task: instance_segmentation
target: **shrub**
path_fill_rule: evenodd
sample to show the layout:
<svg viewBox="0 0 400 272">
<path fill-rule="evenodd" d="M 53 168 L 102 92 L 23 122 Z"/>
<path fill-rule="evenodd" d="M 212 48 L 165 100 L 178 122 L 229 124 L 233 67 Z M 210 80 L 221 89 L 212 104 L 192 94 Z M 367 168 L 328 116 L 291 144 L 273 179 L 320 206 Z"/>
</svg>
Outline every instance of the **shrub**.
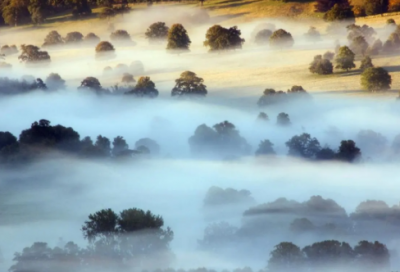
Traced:
<svg viewBox="0 0 400 272">
<path fill-rule="evenodd" d="M 361 84 L 363 88 L 367 90 L 372 92 L 383 91 L 390 89 L 391 81 L 392 83 L 391 77 L 388 72 L 384 69 L 380 67 L 376 67 L 376 68 L 371 67 L 364 70 L 364 71 L 361 75 Z"/>
<path fill-rule="evenodd" d="M 282 29 L 280 29 L 276 31 L 271 35 L 269 40 L 270 44 L 271 47 L 280 48 L 285 48 L 292 47 L 294 43 L 294 41 L 291 34 L 288 32 Z"/>
<path fill-rule="evenodd" d="M 150 77 L 140 77 L 136 85 L 133 90 L 129 91 L 124 94 L 130 95 L 134 95 L 138 97 L 144 97 L 153 98 L 157 97 L 159 93 L 155 86 L 154 82 L 150 80 Z"/>
<path fill-rule="evenodd" d="M 189 47 L 191 43 L 191 41 L 189 37 L 185 28 L 180 24 L 174 24 L 169 30 L 167 39 L 168 41 L 166 49 L 174 51 L 179 53 L 180 52 L 184 52 L 189 50 Z"/>
<path fill-rule="evenodd" d="M 246 41 L 240 37 L 241 31 L 235 26 L 228 29 L 222 27 L 218 25 L 215 25 L 208 29 L 206 36 L 206 40 L 203 44 L 207 47 L 210 47 L 210 52 L 216 51 L 242 49 L 242 44 Z"/>
<path fill-rule="evenodd" d="M 83 38 L 83 35 L 79 32 L 69 32 L 64 39 L 64 42 L 67 44 L 79 43 L 82 42 Z"/>
<path fill-rule="evenodd" d="M 316 55 L 318 56 L 315 56 L 313 61 L 310 65 L 309 69 L 311 73 L 316 73 L 321 75 L 324 74 L 332 74 L 333 72 L 333 66 L 330 60 L 324 58 L 323 59 L 321 55 Z"/>
<path fill-rule="evenodd" d="M 46 37 L 42 46 L 44 47 L 51 46 L 61 45 L 64 44 L 63 40 L 60 34 L 56 31 L 51 31 Z"/>
<path fill-rule="evenodd" d="M 156 22 L 158 23 L 154 23 L 151 25 L 150 26 L 145 33 L 146 38 L 149 39 L 150 42 L 157 42 L 166 40 L 168 36 L 168 32 L 169 28 L 166 26 L 164 22 Z"/>
<path fill-rule="evenodd" d="M 268 29 L 263 29 L 265 30 L 261 30 L 256 34 L 255 39 L 255 43 L 259 45 L 263 45 L 268 44 L 270 36 L 272 35 L 272 31 Z"/>
<path fill-rule="evenodd" d="M 348 71 L 348 70 L 356 67 L 354 63 L 354 59 L 355 55 L 347 46 L 343 46 L 339 48 L 339 51 L 335 59 L 336 64 L 335 68 L 340 69 L 342 69 Z"/>
<path fill-rule="evenodd" d="M 368 68 L 374 67 L 372 63 L 372 61 L 370 57 L 368 56 L 366 56 L 366 58 L 365 56 L 361 62 L 360 69 L 363 70 L 367 69 Z"/>
<path fill-rule="evenodd" d="M 189 96 L 194 97 L 205 96 L 207 95 L 207 91 L 206 86 L 202 83 L 204 82 L 203 78 L 198 77 L 195 73 L 188 71 L 186 71 L 181 74 L 179 78 L 175 80 L 176 84 L 171 93 L 172 96 Z"/>
</svg>

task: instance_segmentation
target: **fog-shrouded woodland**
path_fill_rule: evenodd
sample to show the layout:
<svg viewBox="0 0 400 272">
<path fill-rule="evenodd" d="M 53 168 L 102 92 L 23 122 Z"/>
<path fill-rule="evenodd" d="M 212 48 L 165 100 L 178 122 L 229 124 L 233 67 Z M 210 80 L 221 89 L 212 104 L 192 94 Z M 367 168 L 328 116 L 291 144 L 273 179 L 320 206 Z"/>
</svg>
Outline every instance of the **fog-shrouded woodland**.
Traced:
<svg viewBox="0 0 400 272">
<path fill-rule="evenodd" d="M 0 6 L 0 271 L 21 272 L 282 272 L 387 272 L 400 270 L 400 24 L 400 2 L 373 0 L 356 1 L 340 0 L 294 1 L 202 0 L 198 1 L 80 0 L 3 0 Z"/>
</svg>

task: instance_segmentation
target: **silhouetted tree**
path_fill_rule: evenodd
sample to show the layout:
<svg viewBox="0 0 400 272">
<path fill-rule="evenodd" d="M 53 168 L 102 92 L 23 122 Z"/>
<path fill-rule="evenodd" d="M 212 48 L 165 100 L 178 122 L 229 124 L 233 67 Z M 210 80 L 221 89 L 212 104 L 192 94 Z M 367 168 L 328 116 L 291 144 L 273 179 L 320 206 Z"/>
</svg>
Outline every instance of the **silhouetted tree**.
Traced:
<svg viewBox="0 0 400 272">
<path fill-rule="evenodd" d="M 386 70 L 380 67 L 371 67 L 364 70 L 361 76 L 361 84 L 363 88 L 367 90 L 372 92 L 383 91 L 389 90 L 392 82 L 391 76 L 389 74 Z"/>
<path fill-rule="evenodd" d="M 204 82 L 203 78 L 197 77 L 198 76 L 194 73 L 190 71 L 186 71 L 181 74 L 179 78 L 175 80 L 176 84 L 171 93 L 172 96 L 176 96 L 183 97 L 181 96 L 189 97 L 187 96 L 194 97 L 203 97 L 207 95 L 207 91 L 206 86 L 202 83 Z"/>
<path fill-rule="evenodd" d="M 361 241 L 354 247 L 354 251 L 357 256 L 357 265 L 362 266 L 365 270 L 376 271 L 382 271 L 390 269 L 390 254 L 386 246 L 380 242 L 376 241 L 374 243 L 366 241 Z"/>
<path fill-rule="evenodd" d="M 116 157 L 123 155 L 126 151 L 128 151 L 129 146 L 128 145 L 123 137 L 119 136 L 117 136 L 113 141 L 113 146 L 112 151 L 111 151 L 113 156 Z"/>
<path fill-rule="evenodd" d="M 285 48 L 292 47 L 294 43 L 291 33 L 288 32 L 282 29 L 281 29 L 274 31 L 273 34 L 272 34 L 269 39 L 271 48 L 272 47 L 279 48 Z"/>
<path fill-rule="evenodd" d="M 65 80 L 62 79 L 59 74 L 55 73 L 51 73 L 46 79 L 45 83 L 47 87 L 51 90 L 54 90 L 65 89 Z"/>
<path fill-rule="evenodd" d="M 288 141 L 287 140 L 286 145 L 289 149 L 288 155 L 302 157 L 308 159 L 313 159 L 320 150 L 321 149 L 319 141 L 315 138 L 311 138 L 310 134 L 304 133 L 302 135 L 298 135 L 294 136 Z"/>
<path fill-rule="evenodd" d="M 276 91 L 273 89 L 265 89 L 262 96 L 260 98 L 257 103 L 260 107 L 262 107 L 272 105 L 278 103 L 285 102 L 288 100 L 287 95 L 285 92 L 281 91 Z"/>
<path fill-rule="evenodd" d="M 283 242 L 275 246 L 274 250 L 270 254 L 270 258 L 268 261 L 268 270 L 275 271 L 279 271 L 286 272 L 298 270 L 302 265 L 304 261 L 304 256 L 302 252 L 299 247 L 292 243 L 288 242 Z"/>
<path fill-rule="evenodd" d="M 150 77 L 140 77 L 136 85 L 133 90 L 127 92 L 124 94 L 133 95 L 134 95 L 138 97 L 144 97 L 153 98 L 157 97 L 159 93 L 157 89 L 156 90 L 155 85 L 153 81 L 151 81 Z"/>
<path fill-rule="evenodd" d="M 339 160 L 347 161 L 348 162 L 352 162 L 361 157 L 361 152 L 359 148 L 357 147 L 355 142 L 351 140 L 342 140 L 340 145 L 339 150 L 336 156 Z"/>
<path fill-rule="evenodd" d="M 255 154 L 258 156 L 265 155 L 272 155 L 276 154 L 273 148 L 273 143 L 266 139 L 261 141 L 257 150 Z"/>
<path fill-rule="evenodd" d="M 99 154 L 104 157 L 109 157 L 110 155 L 111 147 L 110 140 L 106 137 L 99 135 L 97 138 L 94 146 L 99 150 Z M 85 237 L 85 238 L 89 238 L 90 241 L 90 239 L 89 237 Z M 89 233 L 88 234 L 89 236 Z"/>
<path fill-rule="evenodd" d="M 318 56 L 315 56 L 313 61 L 310 65 L 309 69 L 311 73 L 316 73 L 321 75 L 324 74 L 332 74 L 333 70 L 333 66 L 330 60 L 324 58 L 323 59 L 321 55 L 316 55 Z"/>
<path fill-rule="evenodd" d="M 322 160 L 320 161 L 327 160 L 332 160 L 334 159 L 336 155 L 334 151 L 330 148 L 326 146 L 322 148 L 315 154 L 316 161 L 317 160 Z"/>
<path fill-rule="evenodd" d="M 18 50 L 16 46 L 14 45 L 9 46 L 7 45 L 3 45 L 0 50 L 0 53 L 4 55 L 5 56 L 7 56 L 18 53 Z"/>
<path fill-rule="evenodd" d="M 335 59 L 336 64 L 335 68 L 340 69 L 342 69 L 348 71 L 348 70 L 356 67 L 354 63 L 354 59 L 355 55 L 347 46 L 343 46 L 339 48 L 339 51 Z"/>
<path fill-rule="evenodd" d="M 146 38 L 149 39 L 150 42 L 155 42 L 164 41 L 166 40 L 168 36 L 168 32 L 169 28 L 166 26 L 164 22 L 159 22 L 151 24 L 145 33 Z"/>
<path fill-rule="evenodd" d="M 289 115 L 286 113 L 282 112 L 278 114 L 277 119 L 277 124 L 281 126 L 287 126 L 291 125 L 290 118 L 289 120 Z"/>
<path fill-rule="evenodd" d="M 270 121 L 269 120 L 269 119 L 268 115 L 264 112 L 260 112 L 258 116 L 257 117 L 257 121 L 266 122 Z"/>
<path fill-rule="evenodd" d="M 219 25 L 214 25 L 207 30 L 206 37 L 206 41 L 204 41 L 204 46 L 210 47 L 210 52 L 215 51 L 225 50 L 229 50 L 242 49 L 242 44 L 246 41 L 241 38 L 241 31 L 235 26 L 228 29 L 224 28 Z"/>
<path fill-rule="evenodd" d="M 137 149 L 142 146 L 146 147 L 150 152 L 150 153 L 154 155 L 158 155 L 160 151 L 160 147 L 158 143 L 156 141 L 149 138 L 143 138 L 136 141 L 135 146 Z"/>
</svg>

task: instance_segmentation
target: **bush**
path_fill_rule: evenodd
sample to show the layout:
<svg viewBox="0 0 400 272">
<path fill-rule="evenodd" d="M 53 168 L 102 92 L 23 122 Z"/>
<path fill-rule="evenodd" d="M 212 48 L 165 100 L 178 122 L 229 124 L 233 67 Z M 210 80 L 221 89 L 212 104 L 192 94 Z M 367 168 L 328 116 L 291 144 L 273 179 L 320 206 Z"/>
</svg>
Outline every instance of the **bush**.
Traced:
<svg viewBox="0 0 400 272">
<path fill-rule="evenodd" d="M 224 28 L 219 25 L 215 25 L 208 29 L 206 36 L 206 40 L 203 44 L 207 47 L 210 47 L 210 52 L 216 51 L 242 49 L 242 44 L 246 41 L 241 38 L 241 31 L 235 26 L 228 29 Z"/>
<path fill-rule="evenodd" d="M 79 32 L 69 32 L 64 39 L 64 42 L 67 44 L 79 43 L 82 42 L 83 38 L 83 35 Z"/>
<path fill-rule="evenodd" d="M 44 47 L 60 45 L 64 44 L 64 42 L 60 34 L 56 31 L 51 31 L 46 37 L 42 46 Z"/>
<path fill-rule="evenodd" d="M 207 91 L 206 86 L 202 83 L 204 82 L 203 78 L 198 77 L 195 73 L 188 71 L 186 71 L 181 74 L 179 78 L 175 80 L 176 84 L 171 93 L 172 96 L 184 96 L 189 97 L 187 96 L 194 97 L 203 97 L 207 95 Z"/>
<path fill-rule="evenodd" d="M 185 28 L 180 24 L 175 24 L 169 29 L 167 39 L 168 41 L 166 49 L 174 51 L 179 53 L 182 52 L 188 51 L 191 43 L 191 41 L 189 37 Z"/>
<path fill-rule="evenodd" d="M 361 62 L 360 69 L 363 70 L 367 69 L 368 68 L 374 67 L 372 63 L 372 61 L 370 57 L 368 56 L 366 56 L 366 58 L 365 56 Z"/>
<path fill-rule="evenodd" d="M 272 31 L 268 29 L 263 29 L 265 30 L 260 30 L 256 35 L 254 40 L 257 45 L 265 45 L 269 43 L 269 39 L 272 34 Z"/>
<path fill-rule="evenodd" d="M 335 59 L 336 64 L 335 68 L 340 69 L 342 69 L 348 71 L 348 70 L 356 67 L 354 63 L 354 59 L 355 55 L 347 46 L 343 46 L 339 48 L 339 51 Z"/>
<path fill-rule="evenodd" d="M 318 56 L 315 56 L 313 61 L 310 65 L 309 69 L 311 73 L 316 73 L 321 75 L 326 74 L 332 74 L 333 72 L 333 66 L 330 60 L 324 58 L 323 59 L 321 55 L 316 55 Z"/>
<path fill-rule="evenodd" d="M 19 59 L 27 64 L 32 64 L 36 63 L 45 64 L 50 62 L 50 57 L 47 51 L 40 51 L 39 47 L 31 45 L 21 45 L 22 54 L 17 58 Z"/>
<path fill-rule="evenodd" d="M 324 18 L 324 20 L 329 22 L 342 21 L 353 21 L 354 23 L 354 13 L 351 8 L 350 6 L 344 5 L 341 6 L 337 4 L 335 4 L 329 11 L 325 13 Z"/>
<path fill-rule="evenodd" d="M 145 33 L 146 38 L 149 39 L 150 42 L 157 42 L 166 40 L 168 36 L 168 32 L 169 28 L 166 26 L 164 22 L 156 22 L 158 23 L 154 23 L 151 25 L 150 26 Z"/>
<path fill-rule="evenodd" d="M 96 44 L 100 43 L 101 40 L 100 39 L 96 34 L 92 33 L 88 33 L 84 38 L 83 40 L 85 43 Z"/>
<path fill-rule="evenodd" d="M 380 67 L 373 68 L 372 66 L 372 68 L 368 68 L 364 70 L 364 71 L 361 75 L 361 84 L 363 88 L 369 91 L 374 92 L 381 91 L 385 91 L 390 89 L 391 81 L 392 83 L 391 77 L 388 72 L 384 69 Z"/>
<path fill-rule="evenodd" d="M 278 48 L 288 48 L 293 46 L 294 42 L 294 41 L 291 34 L 288 32 L 282 29 L 280 29 L 272 33 L 269 39 L 270 45 L 271 47 Z"/>
<path fill-rule="evenodd" d="M 159 93 L 155 86 L 154 82 L 150 80 L 150 77 L 140 77 L 136 85 L 133 90 L 129 91 L 124 94 L 130 95 L 134 95 L 137 97 L 142 97 L 153 98 L 157 97 Z"/>
<path fill-rule="evenodd" d="M 368 43 L 365 40 L 363 36 L 358 36 L 353 39 L 350 45 L 350 48 L 355 54 L 359 54 L 364 55 L 368 47 Z"/>
<path fill-rule="evenodd" d="M 59 74 L 55 73 L 51 73 L 46 79 L 45 82 L 46 86 L 51 90 L 54 90 L 65 89 L 65 80 L 62 79 Z"/>
</svg>

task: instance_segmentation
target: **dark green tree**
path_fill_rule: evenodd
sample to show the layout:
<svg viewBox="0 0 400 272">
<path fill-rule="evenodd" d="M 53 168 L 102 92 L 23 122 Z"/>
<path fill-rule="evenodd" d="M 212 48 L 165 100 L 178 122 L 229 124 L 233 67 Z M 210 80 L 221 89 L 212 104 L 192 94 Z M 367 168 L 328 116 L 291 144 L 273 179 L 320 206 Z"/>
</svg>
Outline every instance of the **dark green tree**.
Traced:
<svg viewBox="0 0 400 272">
<path fill-rule="evenodd" d="M 282 29 L 277 29 L 279 30 L 274 31 L 270 38 L 269 37 L 270 46 L 276 48 L 288 48 L 293 46 L 294 42 L 292 35 L 288 32 Z"/>
<path fill-rule="evenodd" d="M 390 269 L 390 254 L 386 246 L 378 241 L 372 242 L 365 241 L 361 241 L 354 247 L 354 251 L 357 255 L 357 265 L 362 266 L 365 270 L 376 271 L 382 271 Z"/>
<path fill-rule="evenodd" d="M 354 13 L 350 5 L 342 5 L 336 4 L 327 12 L 326 12 L 324 16 L 324 20 L 329 22 L 344 21 L 354 21 Z"/>
<path fill-rule="evenodd" d="M 159 22 L 151 24 L 145 33 L 145 37 L 151 42 L 158 42 L 167 40 L 169 28 L 166 26 L 164 22 Z"/>
<path fill-rule="evenodd" d="M 246 41 L 241 38 L 241 31 L 235 26 L 228 29 L 224 28 L 219 25 L 215 25 L 208 29 L 206 36 L 206 40 L 203 45 L 210 48 L 209 52 L 224 50 L 229 50 L 242 49 L 242 44 Z"/>
<path fill-rule="evenodd" d="M 190 71 L 186 71 L 181 74 L 179 78 L 175 80 L 176 84 L 174 88 L 172 89 L 171 94 L 172 96 L 187 97 L 203 97 L 207 95 L 207 91 L 206 86 L 202 83 L 204 82 L 203 78 L 197 77 L 198 76 L 194 73 Z"/>
<path fill-rule="evenodd" d="M 301 157 L 308 159 L 315 159 L 316 154 L 321 150 L 320 144 L 318 140 L 315 138 L 311 138 L 310 134 L 304 133 L 303 134 L 294 136 L 288 141 L 287 140 L 286 145 L 289 149 L 288 155 L 292 156 Z"/>
<path fill-rule="evenodd" d="M 357 147 L 355 142 L 351 140 L 343 140 L 340 145 L 339 150 L 336 156 L 337 158 L 338 159 L 343 161 L 352 162 L 361 157 L 361 150 Z"/>
<path fill-rule="evenodd" d="M 168 41 L 166 49 L 169 50 L 174 51 L 179 53 L 180 52 L 188 51 L 191 43 L 190 39 L 185 28 L 180 24 L 175 24 L 169 29 L 167 39 Z"/>
<path fill-rule="evenodd" d="M 21 45 L 21 55 L 17 58 L 24 62 L 28 64 L 43 63 L 49 63 L 50 61 L 50 57 L 47 51 L 40 51 L 40 48 L 36 46 L 30 45 Z"/>
<path fill-rule="evenodd" d="M 114 157 L 117 157 L 122 155 L 127 151 L 129 147 L 124 138 L 120 136 L 117 136 L 113 141 L 113 146 L 112 151 L 111 151 Z"/>
<path fill-rule="evenodd" d="M 110 155 L 111 147 L 110 140 L 106 137 L 99 135 L 97 138 L 94 146 L 99 150 L 99 154 L 104 157 L 109 157 Z M 87 238 L 90 240 L 90 238 L 88 237 L 84 237 Z"/>
<path fill-rule="evenodd" d="M 366 68 L 363 72 L 361 76 L 361 84 L 363 88 L 367 90 L 372 92 L 385 91 L 390 89 L 390 84 L 391 86 L 392 80 L 390 74 L 384 69 L 380 67 L 369 67 L 371 68 Z"/>
<path fill-rule="evenodd" d="M 299 270 L 302 266 L 304 262 L 304 256 L 302 252 L 299 247 L 292 243 L 288 242 L 283 242 L 275 246 L 274 250 L 270 254 L 270 258 L 268 262 L 268 270 L 273 271 L 279 271 L 286 272 Z"/>
<path fill-rule="evenodd" d="M 313 61 L 310 65 L 309 69 L 311 73 L 316 73 L 321 75 L 328 74 L 332 74 L 333 72 L 333 66 L 330 60 L 324 58 L 323 59 L 321 55 L 316 55 L 318 56 L 315 56 Z"/>
<path fill-rule="evenodd" d="M 267 140 L 262 140 L 259 145 L 257 150 L 256 151 L 256 156 L 273 155 L 275 155 L 276 154 L 273 148 L 273 143 L 266 139 Z"/>
<path fill-rule="evenodd" d="M 354 63 L 355 54 L 351 51 L 349 47 L 345 46 L 343 46 L 339 48 L 339 52 L 337 54 L 335 58 L 335 62 L 336 64 L 335 68 L 340 69 L 342 69 L 348 71 L 348 70 L 356 67 Z"/>
<path fill-rule="evenodd" d="M 155 85 L 153 81 L 151 81 L 150 77 L 140 77 L 136 85 L 133 89 L 133 90 L 127 92 L 124 94 L 130 95 L 134 95 L 138 97 L 144 97 L 153 98 L 157 97 L 159 93 L 157 89 L 156 90 Z"/>
</svg>

